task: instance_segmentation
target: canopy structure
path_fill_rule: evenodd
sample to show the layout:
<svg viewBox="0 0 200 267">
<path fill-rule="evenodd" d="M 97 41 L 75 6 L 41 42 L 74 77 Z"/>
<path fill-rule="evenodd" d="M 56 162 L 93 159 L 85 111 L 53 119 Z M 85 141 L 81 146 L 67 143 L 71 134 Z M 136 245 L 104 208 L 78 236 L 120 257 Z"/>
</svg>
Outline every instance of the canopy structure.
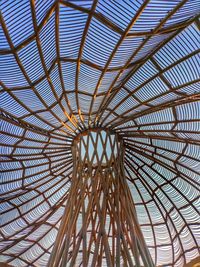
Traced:
<svg viewBox="0 0 200 267">
<path fill-rule="evenodd" d="M 35 0 L 1 0 L 0 5 L 0 73 L 1 141 L 1 196 L 0 262 L 5 262 L 12 266 L 47 266 L 49 261 L 65 209 L 71 200 L 70 193 L 75 166 L 72 149 L 76 137 L 85 132 L 90 133 L 95 129 L 113 132 L 123 143 L 123 174 L 134 204 L 133 208 L 137 215 L 138 224 L 154 266 L 182 267 L 200 255 L 200 77 L 200 62 L 199 58 L 200 34 L 200 4 L 198 0 L 119 0 L 69 1 L 65 0 L 49 1 Z M 82 260 L 73 266 L 82 266 Z M 107 262 L 102 261 L 102 266 L 109 266 Z M 128 242 L 124 242 L 124 247 L 129 246 Z M 131 266 L 130 257 L 127 266 Z M 130 225 L 126 230 L 131 232 Z M 137 265 L 133 259 L 133 267 Z"/>
</svg>

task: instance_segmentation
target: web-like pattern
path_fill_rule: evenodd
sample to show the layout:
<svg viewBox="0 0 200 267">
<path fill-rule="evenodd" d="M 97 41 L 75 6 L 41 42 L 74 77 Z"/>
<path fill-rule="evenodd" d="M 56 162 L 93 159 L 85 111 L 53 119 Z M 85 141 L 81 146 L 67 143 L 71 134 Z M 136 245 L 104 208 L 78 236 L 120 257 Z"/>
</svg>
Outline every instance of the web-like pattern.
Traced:
<svg viewBox="0 0 200 267">
<path fill-rule="evenodd" d="M 102 0 L 96 1 L 43 1 L 25 0 L 19 1 L 1 0 L 0 52 L 1 142 L 1 214 L 1 260 L 15 266 L 46 266 L 52 249 L 68 195 L 73 165 L 71 151 L 71 144 L 74 137 L 83 130 L 94 127 L 107 128 L 117 132 L 123 137 L 125 145 L 125 167 L 127 179 L 135 203 L 138 219 L 147 245 L 156 265 L 180 267 L 199 255 L 200 225 L 199 207 L 200 161 L 200 78 L 199 41 L 200 37 L 199 0 L 181 0 L 165 1 L 158 0 L 144 1 L 137 0 L 113 1 Z"/>
</svg>

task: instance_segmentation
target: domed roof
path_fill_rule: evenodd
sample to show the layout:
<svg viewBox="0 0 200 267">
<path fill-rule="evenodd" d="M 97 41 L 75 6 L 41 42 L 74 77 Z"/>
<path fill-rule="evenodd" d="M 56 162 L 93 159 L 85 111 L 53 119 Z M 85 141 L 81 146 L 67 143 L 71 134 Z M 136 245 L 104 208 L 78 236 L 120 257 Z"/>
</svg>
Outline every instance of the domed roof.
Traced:
<svg viewBox="0 0 200 267">
<path fill-rule="evenodd" d="M 12 266 L 46 266 L 53 246 L 68 196 L 73 166 L 71 150 L 72 141 L 80 132 L 97 127 L 117 132 L 123 139 L 125 150 L 124 166 L 126 176 L 136 208 L 139 223 L 153 260 L 156 266 L 171 266 L 181 267 L 199 255 L 200 215 L 200 201 L 200 64 L 199 55 L 200 25 L 199 16 L 200 6 L 198 0 L 179 0 L 167 1 L 157 0 L 91 1 L 43 0 L 21 1 L 1 0 L 0 50 L 1 130 L 2 179 L 1 192 L 1 252 L 0 261 L 7 262 Z"/>
</svg>

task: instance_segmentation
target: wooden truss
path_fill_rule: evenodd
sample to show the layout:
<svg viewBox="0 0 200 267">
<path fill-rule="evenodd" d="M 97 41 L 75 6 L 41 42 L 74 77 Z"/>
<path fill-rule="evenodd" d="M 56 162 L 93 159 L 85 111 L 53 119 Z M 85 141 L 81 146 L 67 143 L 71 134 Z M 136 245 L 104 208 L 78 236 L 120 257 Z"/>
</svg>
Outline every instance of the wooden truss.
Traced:
<svg viewBox="0 0 200 267">
<path fill-rule="evenodd" d="M 73 158 L 74 158 L 72 182 L 67 203 L 54 247 L 49 260 L 49 267 L 82 266 L 138 266 L 153 267 L 154 265 L 146 245 L 138 222 L 135 208 L 130 191 L 125 178 L 124 171 L 124 164 L 123 160 L 124 152 L 123 141 L 115 135 L 103 130 L 97 130 L 96 132 L 88 131 L 86 135 L 80 134 L 73 144 Z"/>
</svg>

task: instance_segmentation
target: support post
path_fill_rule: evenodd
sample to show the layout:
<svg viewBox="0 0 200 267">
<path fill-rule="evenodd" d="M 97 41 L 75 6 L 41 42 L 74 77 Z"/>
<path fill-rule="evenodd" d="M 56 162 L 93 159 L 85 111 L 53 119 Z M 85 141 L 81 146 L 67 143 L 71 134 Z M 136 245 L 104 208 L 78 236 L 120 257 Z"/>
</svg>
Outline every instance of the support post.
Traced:
<svg viewBox="0 0 200 267">
<path fill-rule="evenodd" d="M 124 153 L 123 142 L 116 134 L 112 134 L 104 130 L 98 129 L 94 131 L 88 131 L 79 135 L 74 141 L 72 149 L 74 164 L 74 169 L 68 201 L 66 205 L 62 220 L 54 247 L 49 262 L 49 267 L 98 266 L 128 266 L 133 267 L 138 266 L 153 267 L 154 265 L 144 239 L 137 219 L 135 207 L 125 177 L 123 163 Z"/>
</svg>

